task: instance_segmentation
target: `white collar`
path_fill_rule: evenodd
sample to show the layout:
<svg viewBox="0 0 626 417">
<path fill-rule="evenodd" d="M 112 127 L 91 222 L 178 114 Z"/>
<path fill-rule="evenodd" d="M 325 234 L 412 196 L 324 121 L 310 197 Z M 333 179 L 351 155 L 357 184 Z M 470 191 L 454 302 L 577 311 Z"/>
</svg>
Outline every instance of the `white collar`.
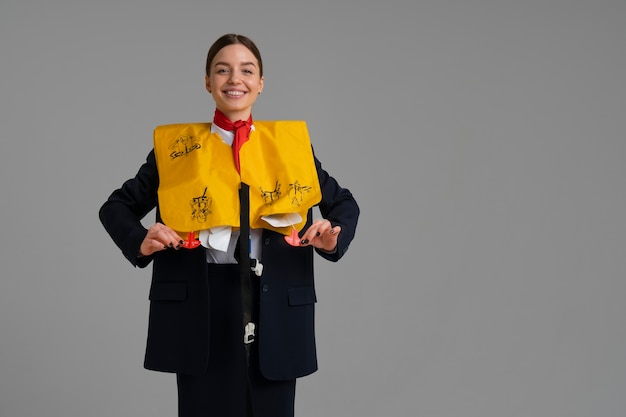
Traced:
<svg viewBox="0 0 626 417">
<path fill-rule="evenodd" d="M 214 123 L 212 123 L 211 126 L 211 133 L 218 133 L 222 139 L 222 141 L 230 146 L 232 146 L 232 144 L 234 140 L 234 131 L 229 131 L 221 128 Z M 255 130 L 254 123 L 251 127 L 252 130 Z"/>
</svg>

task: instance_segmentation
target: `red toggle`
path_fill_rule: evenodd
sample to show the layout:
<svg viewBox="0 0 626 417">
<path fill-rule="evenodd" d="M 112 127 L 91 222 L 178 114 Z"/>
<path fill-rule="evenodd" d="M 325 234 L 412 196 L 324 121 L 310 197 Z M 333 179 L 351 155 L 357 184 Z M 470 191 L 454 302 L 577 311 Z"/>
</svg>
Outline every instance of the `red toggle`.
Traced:
<svg viewBox="0 0 626 417">
<path fill-rule="evenodd" d="M 193 249 L 197 247 L 201 244 L 200 240 L 195 238 L 195 233 L 196 232 L 192 231 L 188 233 L 188 239 L 183 241 L 182 247 L 188 249 Z"/>
<path fill-rule="evenodd" d="M 287 236 L 284 236 L 284 237 L 286 241 L 289 245 L 297 247 L 297 246 L 301 246 L 301 240 L 295 227 L 292 230 L 291 235 Z"/>
</svg>

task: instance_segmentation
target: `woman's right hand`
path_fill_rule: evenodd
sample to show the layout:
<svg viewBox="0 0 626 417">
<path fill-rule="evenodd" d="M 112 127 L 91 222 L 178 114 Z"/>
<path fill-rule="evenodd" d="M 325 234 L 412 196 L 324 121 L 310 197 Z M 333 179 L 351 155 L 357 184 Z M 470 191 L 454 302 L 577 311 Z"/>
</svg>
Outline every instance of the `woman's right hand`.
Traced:
<svg viewBox="0 0 626 417">
<path fill-rule="evenodd" d="M 145 238 L 144 239 L 141 244 L 139 252 L 139 256 L 148 256 L 158 251 L 169 249 L 179 249 L 183 243 L 183 239 L 173 230 L 167 226 L 161 223 L 156 223 L 149 228 Z"/>
</svg>

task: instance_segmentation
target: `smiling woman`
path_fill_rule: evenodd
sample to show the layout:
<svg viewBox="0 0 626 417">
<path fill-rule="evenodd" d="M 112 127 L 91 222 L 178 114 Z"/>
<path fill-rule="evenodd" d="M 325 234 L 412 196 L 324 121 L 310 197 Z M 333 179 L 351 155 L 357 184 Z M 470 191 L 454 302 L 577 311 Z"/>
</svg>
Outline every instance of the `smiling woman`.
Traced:
<svg viewBox="0 0 626 417">
<path fill-rule="evenodd" d="M 326 172 L 313 153 L 305 121 L 252 121 L 252 108 L 264 85 L 262 60 L 256 45 L 244 35 L 227 34 L 218 39 L 208 51 L 205 82 L 215 104 L 213 123 L 185 123 L 157 126 L 154 131 L 154 147 L 135 177 L 113 192 L 100 209 L 100 218 L 107 232 L 132 264 L 143 268 L 153 262 L 145 368 L 177 374 L 180 416 L 294 416 L 295 379 L 317 371 L 314 320 L 316 297 L 313 273 L 313 254 L 334 262 L 344 256 L 355 234 L 360 210 L 351 193 Z M 156 222 L 146 230 L 140 220 L 156 207 Z M 312 209 L 317 206 L 323 218 L 312 222 Z"/>
<path fill-rule="evenodd" d="M 222 112 L 231 120 L 247 120 L 250 116 L 254 102 L 263 89 L 263 77 L 261 57 L 256 47 L 251 47 L 251 42 L 247 42 L 247 38 L 234 35 L 231 41 L 246 42 L 229 44 L 220 48 L 219 45 L 209 51 L 207 59 L 207 69 L 205 78 L 207 91 L 212 95 L 218 109 Z"/>
</svg>

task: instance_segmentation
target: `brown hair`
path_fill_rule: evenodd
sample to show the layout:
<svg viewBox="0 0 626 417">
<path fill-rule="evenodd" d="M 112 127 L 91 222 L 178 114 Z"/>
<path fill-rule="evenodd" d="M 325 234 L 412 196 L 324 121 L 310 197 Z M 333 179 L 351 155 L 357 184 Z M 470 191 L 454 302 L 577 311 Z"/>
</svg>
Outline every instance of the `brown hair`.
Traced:
<svg viewBox="0 0 626 417">
<path fill-rule="evenodd" d="M 260 53 L 254 42 L 250 39 L 243 35 L 235 34 L 225 34 L 215 41 L 208 51 L 206 66 L 206 75 L 210 75 L 210 67 L 212 61 L 220 50 L 226 46 L 236 44 L 242 44 L 251 51 L 258 61 L 260 76 L 263 76 L 263 67 Z"/>
</svg>

